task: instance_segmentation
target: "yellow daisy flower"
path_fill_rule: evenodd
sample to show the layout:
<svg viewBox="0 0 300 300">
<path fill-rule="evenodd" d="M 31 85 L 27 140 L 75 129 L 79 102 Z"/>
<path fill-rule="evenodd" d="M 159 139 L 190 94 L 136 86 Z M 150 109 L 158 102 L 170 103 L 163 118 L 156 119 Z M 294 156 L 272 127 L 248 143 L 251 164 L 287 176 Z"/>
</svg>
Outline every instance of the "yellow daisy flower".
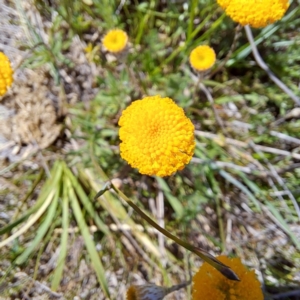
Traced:
<svg viewBox="0 0 300 300">
<path fill-rule="evenodd" d="M 128 41 L 128 37 L 126 32 L 122 30 L 118 29 L 112 29 L 114 30 L 110 30 L 104 37 L 102 42 L 107 51 L 114 53 L 116 53 L 120 52 L 124 50 L 126 46 Z"/>
<path fill-rule="evenodd" d="M 135 286 L 130 286 L 127 292 L 126 296 L 126 300 L 162 300 L 168 293 L 168 289 L 164 287 L 157 286 L 153 284 L 147 284 L 143 285 Z"/>
<path fill-rule="evenodd" d="M 4 53 L 0 52 L 0 96 L 3 96 L 7 91 L 7 90 L 11 85 L 13 81 L 13 71 L 11 67 L 10 62 L 8 58 Z"/>
<path fill-rule="evenodd" d="M 241 262 L 240 258 L 229 258 L 225 256 L 219 256 L 218 259 L 223 263 L 228 266 L 237 274 L 240 279 L 240 281 L 229 280 L 205 261 L 193 278 L 193 289 L 192 300 L 212 299 L 217 300 L 237 300 L 241 299 L 246 300 L 263 300 L 263 294 L 258 279 L 257 279 L 254 271 L 249 271 Z"/>
<path fill-rule="evenodd" d="M 120 147 L 121 157 L 129 163 L 134 168 L 138 168 L 141 174 L 164 176 L 168 176 L 181 169 L 191 160 L 195 148 L 194 127 L 191 121 L 185 115 L 183 110 L 169 98 L 162 98 L 159 96 L 150 96 L 143 99 L 135 101 L 123 111 L 119 121 L 120 129 L 119 133 L 121 141 Z"/>
<path fill-rule="evenodd" d="M 216 60 L 216 55 L 213 49 L 210 47 L 206 45 L 201 45 L 203 46 L 199 46 L 192 50 L 192 51 L 189 58 L 191 66 L 196 70 L 199 71 L 205 71 L 211 68 L 214 64 Z"/>
<path fill-rule="evenodd" d="M 257 28 L 264 27 L 277 21 L 281 19 L 287 10 L 289 6 L 289 0 L 259 0 L 261 1 L 253 0 L 217 0 L 218 4 L 223 8 L 228 16 L 234 21 L 239 23 L 244 26 L 249 25 L 252 27 Z"/>
</svg>

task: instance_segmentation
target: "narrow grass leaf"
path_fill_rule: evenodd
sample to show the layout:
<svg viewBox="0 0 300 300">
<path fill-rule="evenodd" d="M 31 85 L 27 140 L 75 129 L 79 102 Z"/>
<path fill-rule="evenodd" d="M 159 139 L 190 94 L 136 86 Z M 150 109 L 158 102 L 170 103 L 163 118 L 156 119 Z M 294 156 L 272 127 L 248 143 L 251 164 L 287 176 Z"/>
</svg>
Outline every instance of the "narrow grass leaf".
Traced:
<svg viewBox="0 0 300 300">
<path fill-rule="evenodd" d="M 157 246 L 151 238 L 146 234 L 138 229 L 134 220 L 129 216 L 127 212 L 124 208 L 120 200 L 115 197 L 109 190 L 108 192 L 107 177 L 99 165 L 98 167 L 97 174 L 100 174 L 102 185 L 99 184 L 99 180 L 95 180 L 94 177 L 95 175 L 87 169 L 85 169 L 85 175 L 90 185 L 97 194 L 103 195 L 99 198 L 97 197 L 100 204 L 112 217 L 118 219 L 123 224 L 128 224 L 130 227 L 135 238 L 142 243 L 144 248 L 150 253 L 159 258 L 161 258 L 161 254 Z M 100 193 L 97 191 L 101 191 Z"/>
<path fill-rule="evenodd" d="M 240 182 L 224 170 L 219 170 L 219 174 L 229 182 L 236 186 L 239 189 L 244 193 L 246 194 L 256 207 L 259 212 L 261 212 L 261 209 L 259 201 L 256 198 L 250 190 Z"/>
<path fill-rule="evenodd" d="M 95 222 L 99 230 L 100 230 L 107 235 L 111 234 L 108 228 L 100 218 L 99 216 L 94 209 L 90 199 L 89 199 L 84 191 L 78 181 L 66 165 L 64 169 L 74 188 L 77 195 L 78 195 L 79 199 L 89 214 L 90 216 Z"/>
<path fill-rule="evenodd" d="M 140 242 L 147 251 L 148 252 L 161 259 L 161 254 L 157 246 L 155 245 L 153 240 L 145 233 L 136 228 L 138 227 L 134 220 L 129 216 L 127 212 L 122 205 L 119 199 L 116 199 L 110 192 L 106 192 L 99 200 L 99 202 L 103 208 L 107 210 L 112 217 L 120 220 L 122 224 L 128 224 L 132 232 L 136 239 L 140 241 Z"/>
<path fill-rule="evenodd" d="M 19 264 L 23 264 L 28 258 L 30 254 L 31 254 L 41 241 L 45 235 L 52 223 L 56 214 L 56 210 L 58 202 L 59 191 L 57 191 L 54 195 L 52 202 L 49 207 L 47 214 L 44 221 L 43 222 L 39 227 L 36 235 L 29 247 L 27 247 L 25 251 L 16 259 L 15 263 L 19 265 Z"/>
<path fill-rule="evenodd" d="M 44 204 L 46 199 L 53 189 L 54 189 L 61 177 L 62 171 L 61 164 L 57 163 L 55 163 L 51 171 L 51 176 L 45 183 L 34 206 L 33 206 L 27 210 L 25 214 L 16 220 L 0 229 L 0 235 L 2 235 L 6 233 L 11 231 L 16 226 L 24 221 L 33 214 L 40 209 L 40 207 Z"/>
<path fill-rule="evenodd" d="M 243 172 L 238 172 L 239 176 L 243 179 L 244 182 L 249 188 L 251 190 L 257 195 L 258 195 L 262 194 L 261 189 L 255 184 L 256 183 L 250 180 L 249 179 L 246 174 L 242 173 Z"/>
<path fill-rule="evenodd" d="M 48 196 L 44 203 L 43 204 L 40 208 L 23 226 L 11 235 L 6 239 L 1 242 L 0 243 L 0 248 L 1 248 L 9 243 L 27 231 L 44 213 L 50 204 L 52 200 L 55 193 L 55 191 L 52 191 Z"/>
<path fill-rule="evenodd" d="M 102 288 L 105 295 L 109 298 L 110 298 L 109 293 L 107 282 L 105 276 L 105 272 L 102 264 L 96 249 L 95 245 L 85 221 L 80 208 L 77 198 L 73 189 L 73 187 L 71 187 L 69 193 L 70 200 L 73 211 L 74 214 L 82 235 L 84 239 L 85 243 L 87 249 L 92 262 L 92 265 L 96 273 L 99 282 Z"/>
<path fill-rule="evenodd" d="M 208 39 L 211 35 L 222 23 L 226 16 L 226 14 L 224 13 L 216 20 L 210 25 L 209 29 L 206 30 L 204 34 L 203 34 L 196 40 L 195 40 L 194 44 L 198 44 L 204 40 Z"/>
<path fill-rule="evenodd" d="M 299 240 L 294 234 L 289 227 L 289 226 L 284 219 L 280 213 L 273 204 L 268 201 L 267 203 L 266 201 L 266 206 L 267 206 L 269 210 L 276 219 L 278 223 L 279 223 L 281 227 L 291 239 L 297 248 L 300 250 L 300 242 Z"/>
<path fill-rule="evenodd" d="M 55 291 L 56 291 L 59 285 L 62 278 L 66 255 L 67 255 L 68 234 L 69 222 L 69 201 L 68 194 L 70 187 L 70 182 L 66 181 L 63 185 L 62 207 L 62 234 L 60 244 L 60 250 L 57 262 L 57 266 L 55 269 L 51 285 L 51 289 Z"/>
<path fill-rule="evenodd" d="M 179 219 L 182 217 L 184 210 L 182 205 L 180 201 L 174 196 L 173 196 L 169 187 L 165 181 L 165 180 L 159 177 L 156 177 L 156 179 L 160 187 L 164 193 L 170 204 L 174 210 L 176 215 L 176 218 Z"/>
</svg>

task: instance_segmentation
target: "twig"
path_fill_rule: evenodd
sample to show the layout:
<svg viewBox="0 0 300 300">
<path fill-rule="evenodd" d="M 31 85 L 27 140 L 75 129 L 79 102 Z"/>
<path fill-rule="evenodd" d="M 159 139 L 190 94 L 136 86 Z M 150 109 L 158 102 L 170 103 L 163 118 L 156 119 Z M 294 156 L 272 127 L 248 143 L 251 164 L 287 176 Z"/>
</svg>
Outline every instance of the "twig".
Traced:
<svg viewBox="0 0 300 300">
<path fill-rule="evenodd" d="M 156 200 L 157 212 L 157 221 L 160 226 L 164 228 L 165 227 L 164 220 L 164 196 L 162 191 L 160 190 L 158 193 Z M 165 268 L 166 264 L 166 253 L 164 243 L 165 245 L 165 239 L 164 235 L 160 232 L 158 232 L 158 242 L 161 256 L 162 264 Z"/>
<path fill-rule="evenodd" d="M 200 164 L 210 163 L 212 167 L 221 168 L 228 168 L 243 172 L 247 174 L 251 174 L 256 175 L 263 177 L 270 175 L 272 174 L 265 172 L 258 169 L 255 169 L 251 167 L 247 167 L 234 164 L 234 163 L 218 161 L 213 161 L 209 160 L 201 159 L 197 157 L 193 157 L 191 161 L 191 162 L 195 163 Z"/>
<path fill-rule="evenodd" d="M 291 90 L 278 78 L 275 75 L 269 68 L 265 62 L 263 60 L 259 53 L 255 43 L 254 40 L 251 29 L 247 24 L 244 28 L 249 42 L 254 57 L 257 63 L 268 75 L 271 80 L 281 89 L 294 101 L 297 106 L 300 106 L 300 98 L 296 96 L 292 90 Z"/>
<path fill-rule="evenodd" d="M 224 135 L 226 132 L 226 130 L 223 124 L 223 122 L 218 113 L 216 109 L 215 110 L 214 100 L 211 94 L 204 84 L 201 82 L 199 82 L 199 86 L 200 88 L 205 94 L 213 110 L 215 117 L 216 120 Z"/>
<path fill-rule="evenodd" d="M 256 146 L 253 142 L 249 142 L 250 146 L 260 155 L 268 166 L 269 169 L 273 175 L 273 176 L 277 181 L 282 188 L 286 191 L 293 204 L 299 219 L 300 221 L 300 209 L 296 199 L 295 198 L 284 182 L 283 180 L 278 174 L 276 170 L 273 166 L 266 158 L 261 152 L 256 150 Z"/>
<path fill-rule="evenodd" d="M 284 196 L 288 194 L 287 191 L 284 191 L 280 190 L 282 191 L 277 191 L 269 194 L 272 196 L 276 196 L 280 195 Z M 300 195 L 300 189 L 297 189 L 292 191 L 294 195 L 295 194 Z"/>
<path fill-rule="evenodd" d="M 282 168 L 276 171 L 280 174 L 288 172 L 298 168 L 300 168 L 300 163 L 295 163 L 293 164 L 292 164 L 286 167 Z"/>
<path fill-rule="evenodd" d="M 195 133 L 196 136 L 203 137 L 215 140 L 219 140 L 221 142 L 239 147 L 245 148 L 249 148 L 249 143 L 237 140 L 231 138 L 221 137 L 219 135 L 208 132 L 207 132 L 196 130 Z M 260 145 L 255 145 L 256 149 L 257 149 L 263 152 L 271 153 L 284 156 L 290 156 L 293 158 L 300 160 L 300 154 L 284 150 L 268 147 Z"/>
<path fill-rule="evenodd" d="M 270 135 L 274 136 L 280 139 L 284 140 L 288 142 L 293 143 L 300 145 L 300 139 L 292 137 L 288 135 L 278 132 L 274 131 L 270 131 Z"/>
<path fill-rule="evenodd" d="M 274 136 L 278 138 L 287 142 L 292 143 L 299 145 L 300 145 L 300 139 L 298 138 L 293 137 L 287 134 L 286 134 L 276 131 L 271 130 L 267 132 L 269 132 L 271 136 Z M 226 127 L 231 127 L 235 128 L 236 127 L 240 129 L 241 128 L 245 130 L 257 130 L 254 128 L 256 127 L 251 124 L 235 120 L 236 121 L 229 122 L 225 122 Z M 296 116 L 295 112 L 294 115 L 291 117 L 298 118 L 300 117 L 300 109 L 298 108 L 294 108 L 289 114 L 285 115 L 289 117 L 290 117 L 290 114 L 291 113 L 296 110 L 299 110 L 299 112 Z M 274 125 L 275 123 L 271 124 Z"/>
<path fill-rule="evenodd" d="M 52 291 L 48 286 L 30 277 L 30 276 L 23 272 L 19 272 L 15 274 L 15 276 L 17 279 L 16 285 L 17 284 L 19 284 L 20 280 L 25 279 L 25 278 L 29 281 L 30 281 L 38 288 L 50 295 L 50 297 L 57 298 L 65 299 L 63 298 L 63 294 Z"/>
<path fill-rule="evenodd" d="M 121 0 L 119 5 L 116 11 L 115 12 L 116 15 L 120 14 L 121 11 L 126 2 L 126 0 Z"/>
<path fill-rule="evenodd" d="M 277 126 L 290 119 L 295 118 L 299 118 L 300 116 L 300 108 L 298 107 L 296 107 L 294 108 L 285 115 L 277 120 L 270 125 L 273 126 Z"/>
<path fill-rule="evenodd" d="M 226 230 L 226 240 L 225 238 L 226 245 L 232 245 L 232 237 L 231 239 L 232 231 L 232 220 L 230 217 L 227 219 Z"/>
</svg>

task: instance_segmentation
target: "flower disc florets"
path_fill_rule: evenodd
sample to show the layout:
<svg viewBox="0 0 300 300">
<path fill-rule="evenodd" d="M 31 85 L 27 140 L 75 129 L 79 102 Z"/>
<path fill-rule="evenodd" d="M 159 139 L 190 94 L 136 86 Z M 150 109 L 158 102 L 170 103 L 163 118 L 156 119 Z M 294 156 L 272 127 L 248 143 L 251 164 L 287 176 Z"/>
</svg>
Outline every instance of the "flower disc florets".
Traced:
<svg viewBox="0 0 300 300">
<path fill-rule="evenodd" d="M 216 55 L 213 49 L 210 47 L 206 45 L 201 45 L 203 46 L 199 46 L 192 50 L 192 51 L 189 58 L 191 66 L 196 70 L 199 71 L 205 71 L 211 68 L 214 64 L 216 60 Z"/>
<path fill-rule="evenodd" d="M 114 53 L 116 53 L 120 52 L 124 50 L 127 44 L 128 38 L 127 34 L 125 31 L 118 29 L 112 29 L 114 30 L 110 30 L 104 37 L 102 42 L 107 51 Z"/>
<path fill-rule="evenodd" d="M 164 176 L 168 176 L 177 171 L 183 169 L 185 165 L 189 163 L 193 155 L 195 146 L 194 133 L 194 127 L 191 121 L 185 115 L 183 109 L 176 105 L 172 99 L 168 98 L 162 98 L 159 96 L 151 96 L 143 99 L 134 101 L 128 108 L 124 110 L 119 121 L 120 129 L 119 133 L 121 141 L 120 147 L 121 157 L 129 163 L 134 168 L 138 168 L 141 174 Z"/>
<path fill-rule="evenodd" d="M 215 300 L 263 300 L 263 294 L 258 279 L 257 279 L 254 271 L 249 271 L 241 262 L 240 258 L 229 258 L 225 256 L 220 256 L 216 258 L 232 269 L 239 277 L 240 281 L 236 281 L 230 280 L 225 277 L 218 271 L 206 262 L 203 264 L 193 278 L 193 289 L 192 300 L 212 299 Z"/>
<path fill-rule="evenodd" d="M 281 19 L 287 10 L 289 6 L 289 0 L 259 0 L 261 1 L 253 0 L 217 0 L 218 4 L 223 8 L 228 16 L 234 21 L 239 23 L 244 26 L 249 25 L 252 27 L 257 28 L 264 27 L 277 21 Z"/>
<path fill-rule="evenodd" d="M 11 67 L 10 62 L 8 58 L 4 53 L 0 52 L 0 96 L 3 96 L 7 91 L 7 90 L 11 85 L 13 81 L 13 71 Z"/>
</svg>

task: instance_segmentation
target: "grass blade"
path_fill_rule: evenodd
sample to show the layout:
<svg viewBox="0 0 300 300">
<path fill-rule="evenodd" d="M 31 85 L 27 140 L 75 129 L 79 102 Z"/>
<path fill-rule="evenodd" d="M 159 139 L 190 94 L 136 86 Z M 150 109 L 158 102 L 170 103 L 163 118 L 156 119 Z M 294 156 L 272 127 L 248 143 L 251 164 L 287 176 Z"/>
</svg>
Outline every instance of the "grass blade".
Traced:
<svg viewBox="0 0 300 300">
<path fill-rule="evenodd" d="M 17 231 L 13 234 L 8 237 L 7 239 L 3 240 L 0 244 L 0 248 L 1 248 L 9 243 L 27 231 L 43 214 L 46 210 L 50 204 L 52 200 L 55 193 L 54 189 L 48 196 L 44 203 L 41 207 L 36 213 L 36 214 L 31 217 L 25 225 L 24 225 Z"/>
<path fill-rule="evenodd" d="M 249 189 L 232 176 L 230 174 L 223 170 L 219 170 L 220 175 L 224 178 L 229 182 L 236 186 L 238 188 L 249 197 L 249 198 L 254 204 L 259 212 L 261 212 L 261 209 L 259 201 L 256 198 L 250 191 Z"/>
<path fill-rule="evenodd" d="M 149 252 L 156 257 L 161 258 L 161 254 L 158 248 L 154 243 L 153 239 L 149 238 L 149 236 L 140 230 L 136 229 L 136 223 L 128 214 L 119 198 L 116 198 L 114 194 L 107 190 L 107 186 L 106 185 L 107 181 L 107 177 L 98 165 L 99 172 L 96 174 L 101 174 L 101 180 L 103 185 L 99 184 L 99 180 L 94 180 L 95 176 L 87 169 L 85 169 L 85 174 L 88 181 L 93 190 L 97 193 L 102 190 L 101 195 L 102 193 L 101 199 L 99 198 L 98 200 L 101 205 L 113 218 L 117 218 L 121 223 L 129 225 L 132 231 L 132 233 L 135 237 L 143 246 Z"/>
<path fill-rule="evenodd" d="M 78 225 L 85 242 L 85 244 L 92 262 L 92 265 L 96 273 L 99 282 L 102 288 L 105 295 L 110 299 L 108 287 L 103 266 L 97 252 L 94 242 L 91 237 L 90 233 L 83 216 L 73 188 L 74 187 L 71 187 L 69 193 L 71 205 Z"/>
<path fill-rule="evenodd" d="M 25 251 L 16 259 L 15 263 L 19 265 L 19 264 L 23 264 L 28 258 L 28 257 L 33 251 L 41 241 L 45 235 L 52 223 L 56 213 L 56 210 L 58 202 L 59 191 L 57 191 L 53 198 L 51 197 L 52 198 L 49 197 L 50 202 L 52 201 L 49 208 L 47 215 L 43 223 L 38 228 L 36 236 L 32 242 L 29 247 L 27 247 Z"/>
<path fill-rule="evenodd" d="M 291 230 L 286 222 L 280 213 L 272 203 L 268 202 L 266 202 L 266 205 L 270 211 L 273 216 L 279 224 L 280 226 L 291 239 L 297 248 L 300 250 L 300 242 L 299 240 L 294 234 Z"/>
<path fill-rule="evenodd" d="M 63 273 L 64 266 L 65 260 L 67 253 L 68 233 L 69 223 L 69 203 L 68 192 L 70 187 L 69 185 L 69 181 L 67 181 L 63 186 L 62 208 L 62 233 L 60 245 L 60 250 L 57 262 L 57 266 L 54 272 L 51 287 L 52 290 L 56 291 L 60 283 Z"/>
<path fill-rule="evenodd" d="M 54 186 L 56 186 L 58 181 L 60 180 L 62 172 L 62 168 L 60 163 L 56 162 L 53 167 L 51 171 L 51 176 L 46 182 L 44 185 L 42 190 L 34 206 L 28 209 L 25 214 L 16 220 L 0 229 L 0 235 L 2 235 L 6 233 L 11 231 L 16 226 L 24 221 L 34 213 L 38 211 L 40 208 L 45 202 L 48 196 L 51 192 L 52 191 Z"/>
<path fill-rule="evenodd" d="M 184 210 L 184 209 L 180 201 L 174 196 L 173 196 L 169 187 L 165 181 L 165 180 L 159 177 L 156 177 L 156 179 L 160 187 L 164 193 L 170 204 L 174 210 L 176 214 L 176 218 L 179 219 L 182 217 Z"/>
<path fill-rule="evenodd" d="M 97 226 L 101 231 L 107 235 L 111 234 L 107 226 L 103 222 L 100 218 L 99 216 L 94 209 L 94 208 L 90 200 L 82 188 L 78 181 L 66 165 L 64 169 L 64 170 L 68 176 L 68 177 L 72 184 L 79 198 L 85 209 L 86 209 L 90 216 L 95 222 Z"/>
</svg>

